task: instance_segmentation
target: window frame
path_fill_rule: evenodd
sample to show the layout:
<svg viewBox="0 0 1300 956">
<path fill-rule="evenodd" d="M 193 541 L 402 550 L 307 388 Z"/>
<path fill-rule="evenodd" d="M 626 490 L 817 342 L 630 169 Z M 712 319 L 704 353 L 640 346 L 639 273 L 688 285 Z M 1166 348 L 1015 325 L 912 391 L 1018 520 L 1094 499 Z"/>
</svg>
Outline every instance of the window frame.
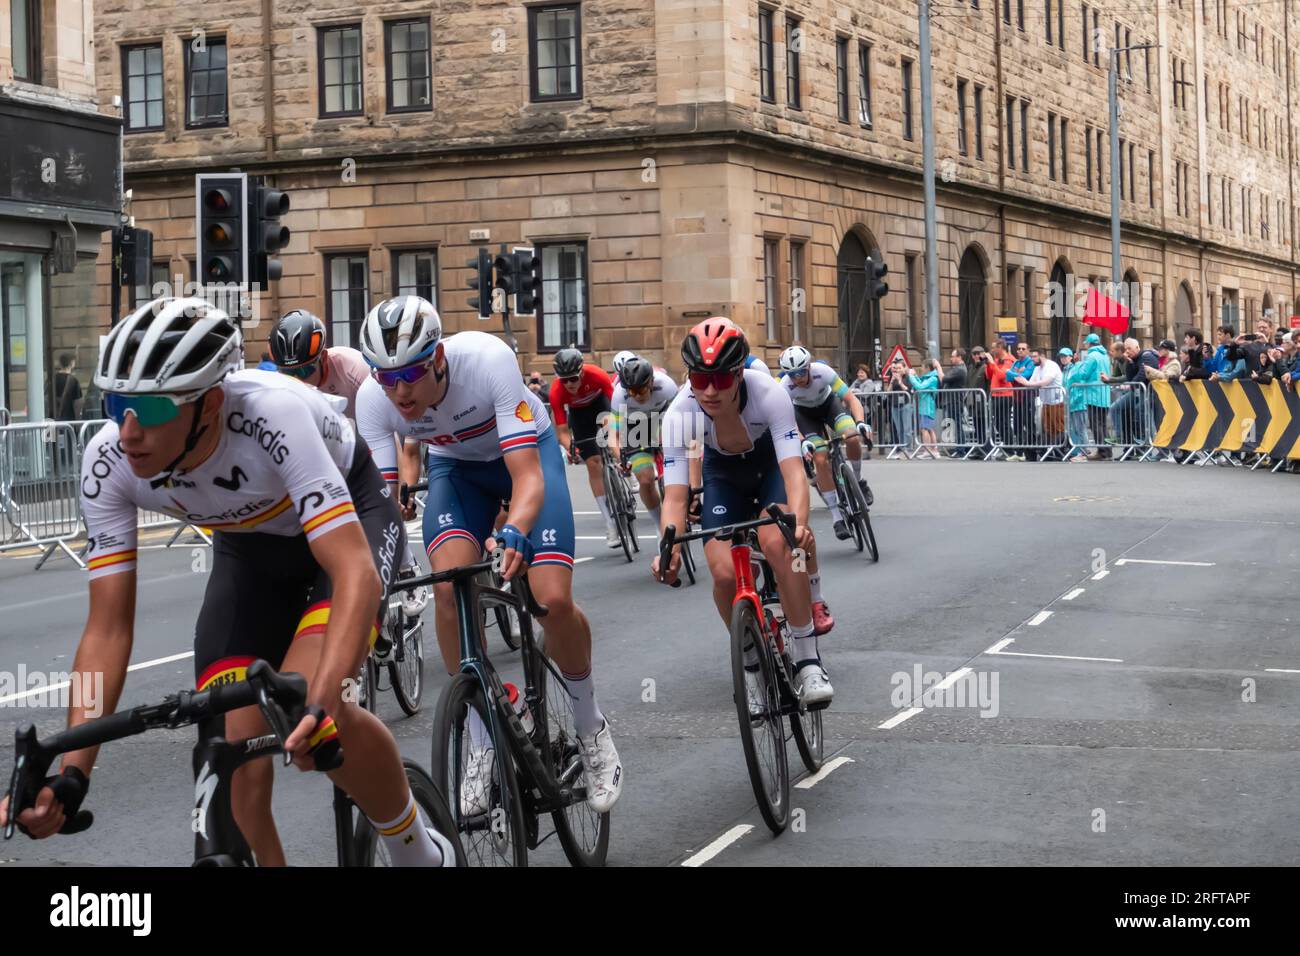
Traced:
<svg viewBox="0 0 1300 956">
<path fill-rule="evenodd" d="M 43 27 L 42 4 L 39 0 L 14 0 L 11 4 L 10 18 L 11 66 L 15 80 L 36 85 L 43 85 L 43 53 L 41 37 Z M 13 8 L 20 5 L 25 9 L 26 19 L 26 34 L 23 52 L 26 56 L 28 69 L 25 74 L 19 75 L 12 53 L 14 49 L 12 32 L 13 24 Z"/>
<path fill-rule="evenodd" d="M 969 135 L 967 117 L 967 98 L 968 80 L 959 77 L 956 81 L 956 93 L 958 120 L 957 129 L 957 142 L 959 155 L 968 157 L 969 153 L 968 145 Z"/>
<path fill-rule="evenodd" d="M 319 118 L 331 119 L 365 116 L 365 63 L 364 50 L 365 36 L 362 21 L 348 23 L 326 24 L 317 27 L 317 46 L 318 110 Z M 358 34 L 358 59 L 360 66 L 357 83 L 359 108 L 354 110 L 329 111 L 327 107 L 325 55 L 325 39 L 328 34 L 334 32 L 341 33 L 347 30 L 356 30 Z M 348 84 L 341 82 L 337 86 L 342 91 Z M 349 58 L 341 54 L 337 59 L 341 62 Z M 340 66 L 340 81 L 342 78 L 342 70 Z"/>
<path fill-rule="evenodd" d="M 121 85 L 123 105 L 123 131 L 126 135 L 141 133 L 164 131 L 166 127 L 166 75 L 162 41 L 151 43 L 121 45 L 120 50 L 121 74 Z M 159 100 L 161 108 L 161 122 L 157 125 L 131 126 L 131 111 L 129 59 L 132 52 L 141 51 L 146 53 L 146 69 L 143 75 L 145 86 L 145 95 L 143 100 L 146 122 L 148 115 L 148 106 L 151 101 L 148 95 L 147 51 L 155 49 L 158 51 L 160 63 L 159 76 L 163 87 Z"/>
<path fill-rule="evenodd" d="M 776 104 L 775 85 L 774 35 L 775 9 L 760 5 L 758 9 L 759 68 L 760 96 L 761 102 Z M 766 24 L 766 40 L 764 36 L 764 28 Z"/>
<path fill-rule="evenodd" d="M 322 254 L 324 276 L 326 340 L 329 347 L 340 345 L 336 338 L 335 331 L 338 321 L 334 313 L 334 298 L 336 290 L 332 283 L 333 263 L 337 260 L 356 260 L 365 263 L 364 277 L 365 283 L 361 290 L 362 308 L 360 316 L 353 325 L 350 315 L 348 320 L 349 338 L 347 345 L 355 348 L 359 337 L 353 334 L 364 320 L 371 292 L 371 286 L 370 249 L 328 251 Z M 355 294 L 350 284 L 346 289 L 347 295 Z"/>
<path fill-rule="evenodd" d="M 192 38 L 181 37 L 184 52 L 183 59 L 185 110 L 185 130 L 191 130 L 230 127 L 229 46 L 225 35 L 218 36 L 206 36 L 204 40 L 209 58 L 214 44 L 220 44 L 226 51 L 225 64 L 221 72 L 225 75 L 224 93 L 224 112 L 220 122 L 214 121 L 195 122 L 191 113 L 192 102 L 191 93 L 193 74 L 191 59 L 194 52 L 191 45 Z M 209 74 L 215 72 L 209 67 L 204 70 Z M 205 98 L 212 96 L 211 92 L 204 94 Z"/>
<path fill-rule="evenodd" d="M 787 13 L 784 19 L 785 29 L 784 33 L 786 78 L 786 106 L 791 109 L 802 111 L 802 100 L 801 83 L 802 79 L 801 60 L 801 50 L 794 48 L 793 35 L 797 32 L 802 39 L 802 20 Z"/>
<path fill-rule="evenodd" d="M 913 68 L 915 61 L 909 58 L 902 58 L 900 62 L 901 78 L 901 94 L 903 102 L 902 117 L 902 135 L 905 140 L 910 141 L 915 140 L 914 117 L 912 102 L 914 93 Z"/>
<path fill-rule="evenodd" d="M 840 123 L 848 124 L 850 120 L 849 109 L 848 64 L 847 60 L 850 38 L 843 35 L 836 35 L 836 84 L 837 118 Z"/>
<path fill-rule="evenodd" d="M 589 241 L 585 239 L 566 239 L 535 243 L 535 255 L 543 263 L 538 272 L 542 284 L 537 306 L 535 331 L 537 339 L 537 353 L 542 354 L 552 354 L 572 345 L 585 352 L 590 350 L 593 333 L 591 309 L 591 283 Z M 584 339 L 577 342 L 564 342 L 556 346 L 547 345 L 545 339 L 545 296 L 547 279 L 545 273 L 545 249 L 554 247 L 561 248 L 567 246 L 578 246 L 581 250 L 581 275 L 579 280 L 582 288 Z M 557 279 L 552 281 L 573 281 Z"/>
<path fill-rule="evenodd" d="M 871 83 L 871 60 L 872 44 L 866 41 L 859 40 L 857 50 L 858 108 L 858 119 L 860 128 L 871 130 L 874 122 Z"/>
<path fill-rule="evenodd" d="M 576 101 L 584 99 L 584 76 L 582 46 L 582 24 L 581 3 L 561 3 L 528 7 L 529 75 L 530 102 L 539 103 Z M 573 41 L 575 89 L 573 93 L 545 95 L 539 93 L 539 77 L 537 19 L 540 14 L 554 12 L 561 10 L 573 10 L 575 15 Z"/>
<path fill-rule="evenodd" d="M 419 256 L 427 255 L 432 257 L 432 297 L 427 299 L 438 309 L 441 286 L 439 273 L 440 265 L 439 249 L 437 245 L 428 246 L 390 248 L 391 280 L 390 287 L 394 297 L 406 294 L 417 294 L 419 293 L 403 292 L 400 282 L 400 260 L 402 256 L 412 255 Z"/>
<path fill-rule="evenodd" d="M 386 102 L 386 112 L 392 114 L 431 112 L 433 107 L 432 42 L 432 32 L 431 17 L 399 17 L 384 21 L 384 55 Z M 397 27 L 408 27 L 422 24 L 425 28 L 428 45 L 424 50 L 426 71 L 424 78 L 428 85 L 429 104 L 402 107 L 394 106 L 393 92 L 395 82 L 403 82 L 407 84 L 409 100 L 412 79 L 410 75 L 401 80 L 395 80 L 393 66 L 394 51 L 392 45 L 393 30 Z M 408 66 L 413 52 L 409 50 L 402 54 L 407 57 Z"/>
</svg>

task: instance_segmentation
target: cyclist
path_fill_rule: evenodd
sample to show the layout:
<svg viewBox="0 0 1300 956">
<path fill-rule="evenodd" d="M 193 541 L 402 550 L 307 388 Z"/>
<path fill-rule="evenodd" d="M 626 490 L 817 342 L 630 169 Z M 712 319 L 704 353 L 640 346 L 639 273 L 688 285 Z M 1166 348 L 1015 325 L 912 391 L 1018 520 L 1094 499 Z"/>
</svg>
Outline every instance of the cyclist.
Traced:
<svg viewBox="0 0 1300 956">
<path fill-rule="evenodd" d="M 620 373 L 624 364 L 629 360 L 638 357 L 635 353 L 629 350 L 623 350 L 616 354 L 612 362 L 612 365 L 615 378 Z"/>
<path fill-rule="evenodd" d="M 163 298 L 140 307 L 105 337 L 93 382 L 103 390 L 108 422 L 85 450 L 80 497 L 88 532 L 89 614 L 74 662 L 78 673 L 103 673 L 108 710 L 115 708 L 125 682 L 134 631 L 138 510 L 158 511 L 214 529 L 214 560 L 195 630 L 194 659 L 198 690 L 242 679 L 248 665 L 260 657 L 307 678 L 309 710 L 285 742 L 300 769 L 312 769 L 317 746 L 334 738 L 343 744 L 345 761 L 328 776 L 362 808 L 398 865 L 455 865 L 452 845 L 419 821 L 395 741 L 385 725 L 343 694 L 359 667 L 405 538 L 402 523 L 364 444 L 325 398 L 281 375 L 243 368 L 240 328 L 222 312 L 199 299 Z M 283 865 L 284 857 L 271 814 L 272 764 L 260 758 L 235 771 L 232 788 L 233 815 L 261 865 Z M 85 794 L 98 747 L 65 755 L 60 776 L 50 776 L 35 805 L 19 819 L 34 837 L 48 837 L 75 815 Z M 252 738 L 269 732 L 256 706 L 222 717 L 227 738 Z M 91 717 L 79 701 L 72 701 L 68 725 L 77 726 Z"/>
<path fill-rule="evenodd" d="M 665 372 L 658 371 L 645 359 L 635 356 L 623 364 L 619 372 L 619 383 L 614 390 L 609 421 L 608 442 L 611 455 L 619 460 L 621 447 L 627 468 L 636 476 L 642 500 L 657 529 L 660 522 L 660 500 L 657 484 L 656 456 L 659 451 L 659 417 L 678 392 L 677 386 Z"/>
<path fill-rule="evenodd" d="M 549 403 L 558 431 L 558 440 L 569 460 L 585 462 L 590 486 L 598 507 L 607 527 L 607 547 L 620 548 L 619 532 L 607 502 L 599 446 L 597 439 L 602 415 L 609 411 L 614 383 L 603 369 L 585 362 L 582 354 L 576 347 L 559 350 L 554 359 L 555 378 L 550 389 Z"/>
<path fill-rule="evenodd" d="M 762 360 L 751 354 L 746 359 L 744 369 L 755 369 L 762 372 L 770 377 L 771 373 L 769 368 Z"/>
<path fill-rule="evenodd" d="M 306 310 L 294 310 L 282 316 L 273 326 L 269 336 L 271 355 L 278 370 L 328 395 L 337 396 L 346 402 L 344 414 L 355 425 L 356 394 L 360 387 L 370 376 L 370 369 L 361 353 L 355 349 L 337 346 L 325 348 L 326 328 L 323 320 Z M 411 616 L 419 615 L 427 604 L 427 589 L 419 589 L 401 592 L 401 600 L 406 613 Z M 415 575 L 419 569 L 408 542 L 402 576 Z"/>
<path fill-rule="evenodd" d="M 424 514 L 424 541 L 434 572 L 478 562 L 489 535 L 505 549 L 502 575 L 507 581 L 531 566 L 530 583 L 538 601 L 547 606 L 546 652 L 560 667 L 573 703 L 589 805 L 598 812 L 608 811 L 620 797 L 623 773 L 610 728 L 597 703 L 592 679 L 590 625 L 572 597 L 574 526 L 563 461 L 544 406 L 522 381 L 514 352 L 501 340 L 484 332 L 466 331 L 442 340 L 440 318 L 432 304 L 417 296 L 401 296 L 381 302 L 366 316 L 359 340 L 364 357 L 376 371 L 358 394 L 358 425 L 362 436 L 373 436 L 375 460 L 392 487 L 398 479 L 396 451 L 385 439 L 395 432 L 428 445 L 428 492 Z M 486 812 L 495 756 L 487 728 L 472 708 L 469 720 L 471 747 L 460 799 L 464 813 Z M 457 612 L 451 584 L 435 585 L 436 632 L 446 669 L 453 674 L 460 663 Z M 504 500 L 509 500 L 508 520 L 494 533 L 494 522 Z M 406 455 L 418 454 L 418 446 L 408 443 Z"/>
<path fill-rule="evenodd" d="M 780 357 L 781 381 L 794 402 L 797 422 L 804 437 L 803 452 L 814 464 L 817 486 L 831 513 L 836 537 L 841 540 L 849 539 L 852 533 L 843 518 L 829 467 L 824 429 L 829 428 L 846 438 L 846 454 L 868 506 L 874 501 L 869 487 L 861 475 L 862 440 L 870 437 L 870 427 L 866 424 L 861 403 L 834 369 L 825 363 L 813 360 L 809 351 L 801 346 L 790 346 Z"/>
<path fill-rule="evenodd" d="M 689 491 L 686 447 L 691 440 L 703 444 L 701 528 L 707 530 L 756 518 L 760 507 L 773 503 L 785 505 L 796 519 L 795 542 L 805 553 L 813 544 L 808 525 L 808 488 L 793 405 L 787 392 L 767 374 L 743 366 L 749 348 L 742 330 L 728 319 L 713 316 L 692 328 L 681 345 L 690 382 L 673 400 L 663 422 L 665 496 L 662 524 L 683 528 Z M 791 635 L 796 669 L 796 691 L 805 704 L 831 701 L 834 692 L 817 650 L 808 573 L 798 570 L 789 546 L 777 527 L 769 525 L 758 528 L 759 547 L 771 563 Z M 713 597 L 720 616 L 729 624 L 736 586 L 729 541 L 708 540 L 704 549 L 714 583 Z M 680 565 L 680 547 L 675 547 L 664 575 L 665 584 L 675 582 Z M 659 579 L 659 557 L 652 562 L 652 573 Z"/>
</svg>

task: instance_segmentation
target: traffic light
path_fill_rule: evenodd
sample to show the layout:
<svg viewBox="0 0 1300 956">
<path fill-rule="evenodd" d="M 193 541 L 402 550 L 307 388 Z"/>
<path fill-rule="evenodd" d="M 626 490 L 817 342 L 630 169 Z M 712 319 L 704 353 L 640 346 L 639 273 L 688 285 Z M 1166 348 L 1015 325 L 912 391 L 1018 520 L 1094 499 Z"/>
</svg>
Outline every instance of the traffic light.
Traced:
<svg viewBox="0 0 1300 956">
<path fill-rule="evenodd" d="M 501 289 L 506 300 L 514 294 L 516 288 L 515 261 L 513 256 L 503 244 L 493 263 L 495 271 L 495 288 Z"/>
<path fill-rule="evenodd" d="M 468 298 L 469 307 L 476 311 L 480 319 L 489 319 L 492 315 L 492 258 L 485 248 L 480 247 L 476 258 L 469 260 L 466 266 L 472 271 L 467 286 L 479 294 Z"/>
<path fill-rule="evenodd" d="M 287 245 L 290 239 L 290 230 L 279 221 L 290 210 L 290 200 L 286 192 L 266 186 L 259 177 L 251 182 L 249 191 L 250 255 L 250 281 L 265 288 L 269 281 L 278 281 L 282 274 L 282 263 L 273 256 Z"/>
<path fill-rule="evenodd" d="M 197 174 L 196 179 L 197 196 L 196 207 L 196 233 L 198 249 L 198 277 L 202 285 L 225 284 L 243 285 L 248 279 L 248 234 L 246 214 L 247 181 L 245 174 Z"/>
<path fill-rule="evenodd" d="M 869 257 L 865 263 L 867 274 L 867 293 L 869 298 L 878 300 L 884 297 L 889 291 L 889 287 L 884 278 L 888 272 L 887 264 L 883 260 L 877 261 Z"/>
<path fill-rule="evenodd" d="M 530 316 L 535 314 L 542 288 L 541 269 L 541 260 L 537 257 L 533 248 L 525 247 L 515 247 L 513 251 L 514 266 L 513 271 L 515 283 L 516 305 L 514 312 L 516 316 Z"/>
</svg>

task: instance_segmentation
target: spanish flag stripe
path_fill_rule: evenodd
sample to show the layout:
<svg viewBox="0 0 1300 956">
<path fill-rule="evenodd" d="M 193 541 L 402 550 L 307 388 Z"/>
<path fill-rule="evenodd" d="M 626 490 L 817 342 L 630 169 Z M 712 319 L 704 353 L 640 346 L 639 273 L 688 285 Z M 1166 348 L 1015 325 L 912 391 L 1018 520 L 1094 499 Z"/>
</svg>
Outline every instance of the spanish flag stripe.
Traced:
<svg viewBox="0 0 1300 956">
<path fill-rule="evenodd" d="M 258 525 L 279 515 L 292 506 L 292 500 L 287 496 L 279 502 L 260 514 L 236 522 L 216 523 L 207 523 L 206 527 L 218 530 L 245 529 Z"/>
<path fill-rule="evenodd" d="M 379 833 L 383 836 L 394 836 L 400 834 L 411 826 L 415 820 L 417 815 L 417 805 L 412 801 L 409 813 L 404 816 L 401 821 L 391 827 L 379 829 Z"/>
<path fill-rule="evenodd" d="M 88 568 L 92 570 L 118 563 L 136 560 L 137 554 L 137 550 L 133 549 L 132 550 L 120 552 L 95 558 L 88 562 Z"/>
<path fill-rule="evenodd" d="M 309 747 L 313 748 L 324 742 L 337 736 L 337 728 L 333 718 L 327 715 L 324 721 L 317 727 L 309 741 Z"/>
<path fill-rule="evenodd" d="M 243 680 L 246 668 L 257 659 L 252 656 L 233 656 L 217 660 L 207 667 L 200 675 L 196 683 L 197 689 L 201 691 L 211 684 L 214 679 L 227 672 L 235 671 L 237 675 L 236 680 Z"/>
<path fill-rule="evenodd" d="M 334 519 L 350 512 L 355 512 L 354 505 L 350 502 L 345 502 L 317 515 L 303 523 L 304 531 L 309 532 Z"/>
</svg>

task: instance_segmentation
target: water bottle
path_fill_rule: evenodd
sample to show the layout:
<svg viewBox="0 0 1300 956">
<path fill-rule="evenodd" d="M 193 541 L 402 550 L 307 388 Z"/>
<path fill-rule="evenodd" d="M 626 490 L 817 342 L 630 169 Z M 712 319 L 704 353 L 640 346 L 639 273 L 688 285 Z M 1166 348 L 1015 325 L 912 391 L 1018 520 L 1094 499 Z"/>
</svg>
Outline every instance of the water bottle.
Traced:
<svg viewBox="0 0 1300 956">
<path fill-rule="evenodd" d="M 534 719 L 523 696 L 513 683 L 505 682 L 504 686 L 510 704 L 526 732 L 530 737 L 534 729 Z"/>
</svg>

